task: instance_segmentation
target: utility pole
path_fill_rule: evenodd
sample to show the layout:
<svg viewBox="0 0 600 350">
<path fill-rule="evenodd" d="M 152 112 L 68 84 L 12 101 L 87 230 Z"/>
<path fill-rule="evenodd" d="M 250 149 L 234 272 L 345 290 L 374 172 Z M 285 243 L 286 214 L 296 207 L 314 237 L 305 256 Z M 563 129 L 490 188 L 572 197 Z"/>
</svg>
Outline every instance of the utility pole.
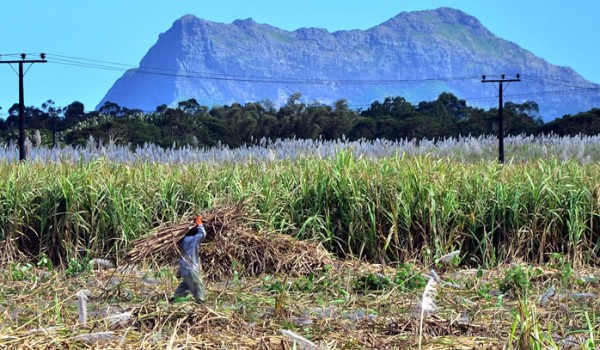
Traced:
<svg viewBox="0 0 600 350">
<path fill-rule="evenodd" d="M 22 161 L 26 160 L 25 140 L 24 117 L 24 86 L 23 79 L 25 73 L 23 69 L 23 63 L 30 63 L 31 66 L 34 63 L 46 63 L 45 54 L 41 52 L 39 60 L 26 60 L 26 54 L 22 53 L 21 56 L 21 60 L 0 61 L 0 64 L 19 64 L 18 76 L 19 74 L 19 142 L 19 160 Z"/>
<path fill-rule="evenodd" d="M 504 145 L 503 108 L 503 82 L 521 82 L 520 74 L 516 74 L 516 79 L 506 79 L 505 74 L 501 74 L 501 79 L 486 79 L 486 75 L 483 75 L 481 82 L 484 83 L 499 83 L 499 106 L 498 129 L 499 151 L 499 155 L 498 160 L 500 164 L 504 164 Z"/>
</svg>

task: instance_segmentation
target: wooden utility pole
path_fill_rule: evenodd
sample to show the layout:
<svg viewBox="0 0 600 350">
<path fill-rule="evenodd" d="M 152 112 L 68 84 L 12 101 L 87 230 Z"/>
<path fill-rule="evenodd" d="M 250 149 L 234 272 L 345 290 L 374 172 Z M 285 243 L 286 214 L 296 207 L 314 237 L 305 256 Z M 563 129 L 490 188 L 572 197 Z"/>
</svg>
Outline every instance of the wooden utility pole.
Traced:
<svg viewBox="0 0 600 350">
<path fill-rule="evenodd" d="M 40 54 L 40 60 L 26 60 L 26 54 L 22 53 L 21 56 L 21 60 L 0 61 L 0 64 L 18 64 L 19 66 L 18 74 L 19 78 L 19 145 L 19 160 L 22 161 L 26 160 L 25 138 L 24 121 L 24 84 L 23 80 L 25 73 L 23 69 L 23 63 L 30 63 L 30 65 L 34 63 L 46 63 L 45 55 L 44 53 Z"/>
<path fill-rule="evenodd" d="M 482 76 L 481 83 L 499 83 L 499 108 L 498 127 L 499 153 L 498 160 L 500 164 L 504 164 L 504 130 L 503 123 L 504 125 L 503 116 L 503 82 L 521 82 L 520 74 L 516 74 L 516 79 L 506 79 L 504 74 L 502 74 L 500 79 L 493 79 L 487 80 L 485 75 Z"/>
</svg>

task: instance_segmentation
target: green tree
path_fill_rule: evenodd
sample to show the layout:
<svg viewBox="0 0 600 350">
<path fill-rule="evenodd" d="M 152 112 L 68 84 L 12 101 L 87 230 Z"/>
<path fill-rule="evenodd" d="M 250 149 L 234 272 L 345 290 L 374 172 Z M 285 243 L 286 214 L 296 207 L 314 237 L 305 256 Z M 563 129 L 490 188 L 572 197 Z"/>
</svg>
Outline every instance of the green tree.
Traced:
<svg viewBox="0 0 600 350">
<path fill-rule="evenodd" d="M 85 111 L 84 104 L 78 101 L 75 101 L 70 104 L 64 108 L 63 113 L 64 117 L 65 127 L 70 127 L 86 119 L 86 115 Z"/>
<path fill-rule="evenodd" d="M 121 116 L 123 115 L 122 108 L 116 103 L 114 103 L 110 101 L 106 101 L 103 106 L 98 109 L 99 113 L 101 114 L 113 116 Z"/>
<path fill-rule="evenodd" d="M 556 119 L 540 127 L 540 131 L 547 134 L 552 133 L 562 136 L 574 136 L 579 134 L 586 135 L 596 135 L 600 134 L 600 108 L 594 108 L 589 111 L 579 113 L 575 115 L 566 115 L 561 118 Z"/>
<path fill-rule="evenodd" d="M 52 147 L 55 147 L 57 145 L 56 132 L 62 129 L 60 121 L 60 116 L 63 112 L 63 109 L 55 106 L 55 102 L 52 100 L 48 100 L 42 104 L 42 109 L 44 113 L 48 116 L 50 123 L 50 127 L 52 138 Z"/>
<path fill-rule="evenodd" d="M 397 96 L 395 97 L 386 97 L 382 104 L 378 101 L 374 101 L 369 108 L 361 113 L 363 116 L 376 118 L 383 117 L 391 117 L 397 119 L 402 119 L 407 117 L 411 113 L 415 110 L 414 106 L 407 101 L 403 97 Z"/>
<path fill-rule="evenodd" d="M 504 104 L 503 115 L 505 123 L 504 128 L 505 135 L 532 134 L 536 133 L 542 124 L 542 120 L 539 116 L 539 111 L 537 103 L 526 102 L 522 104 L 516 104 L 512 102 L 508 102 Z"/>
<path fill-rule="evenodd" d="M 191 98 L 185 101 L 182 101 L 178 102 L 178 109 L 182 110 L 184 113 L 193 115 L 198 113 L 205 112 L 206 112 L 207 107 L 203 106 L 198 103 L 196 99 Z"/>
<path fill-rule="evenodd" d="M 349 132 L 349 140 L 358 140 L 362 138 L 369 139 L 374 139 L 377 133 L 377 126 L 376 122 L 373 118 L 359 117 Z"/>
<path fill-rule="evenodd" d="M 301 135 L 305 132 L 303 129 L 302 115 L 305 110 L 306 106 L 304 103 L 300 102 L 302 95 L 299 91 L 290 95 L 285 105 L 281 107 L 277 114 L 278 119 L 280 123 L 280 136 L 286 138 L 292 138 L 296 137 L 301 138 Z"/>
</svg>

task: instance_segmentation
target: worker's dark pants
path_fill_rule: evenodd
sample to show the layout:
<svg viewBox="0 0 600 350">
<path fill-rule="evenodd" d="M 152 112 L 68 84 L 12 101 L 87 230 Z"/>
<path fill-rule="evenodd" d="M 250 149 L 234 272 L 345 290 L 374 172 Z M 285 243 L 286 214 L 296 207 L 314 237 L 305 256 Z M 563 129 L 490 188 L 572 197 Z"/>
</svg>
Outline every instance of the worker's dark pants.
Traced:
<svg viewBox="0 0 600 350">
<path fill-rule="evenodd" d="M 183 280 L 178 286 L 175 291 L 174 297 L 184 297 L 191 293 L 194 298 L 196 302 L 204 302 L 205 298 L 205 289 L 201 278 L 198 271 L 192 271 L 191 273 L 182 276 Z"/>
</svg>

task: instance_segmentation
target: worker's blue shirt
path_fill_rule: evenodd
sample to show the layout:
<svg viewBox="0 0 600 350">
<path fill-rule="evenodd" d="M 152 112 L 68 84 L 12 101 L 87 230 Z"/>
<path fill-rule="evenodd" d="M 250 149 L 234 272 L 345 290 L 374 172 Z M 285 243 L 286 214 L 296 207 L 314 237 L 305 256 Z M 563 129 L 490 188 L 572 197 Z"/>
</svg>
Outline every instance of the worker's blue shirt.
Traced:
<svg viewBox="0 0 600 350">
<path fill-rule="evenodd" d="M 206 235 L 203 225 L 199 225 L 191 230 L 196 230 L 196 234 L 192 235 L 186 235 L 182 240 L 180 244 L 181 249 L 184 255 L 179 259 L 180 271 L 182 275 L 187 275 L 194 271 L 198 271 L 200 265 L 199 260 L 199 245 L 204 239 Z"/>
</svg>

